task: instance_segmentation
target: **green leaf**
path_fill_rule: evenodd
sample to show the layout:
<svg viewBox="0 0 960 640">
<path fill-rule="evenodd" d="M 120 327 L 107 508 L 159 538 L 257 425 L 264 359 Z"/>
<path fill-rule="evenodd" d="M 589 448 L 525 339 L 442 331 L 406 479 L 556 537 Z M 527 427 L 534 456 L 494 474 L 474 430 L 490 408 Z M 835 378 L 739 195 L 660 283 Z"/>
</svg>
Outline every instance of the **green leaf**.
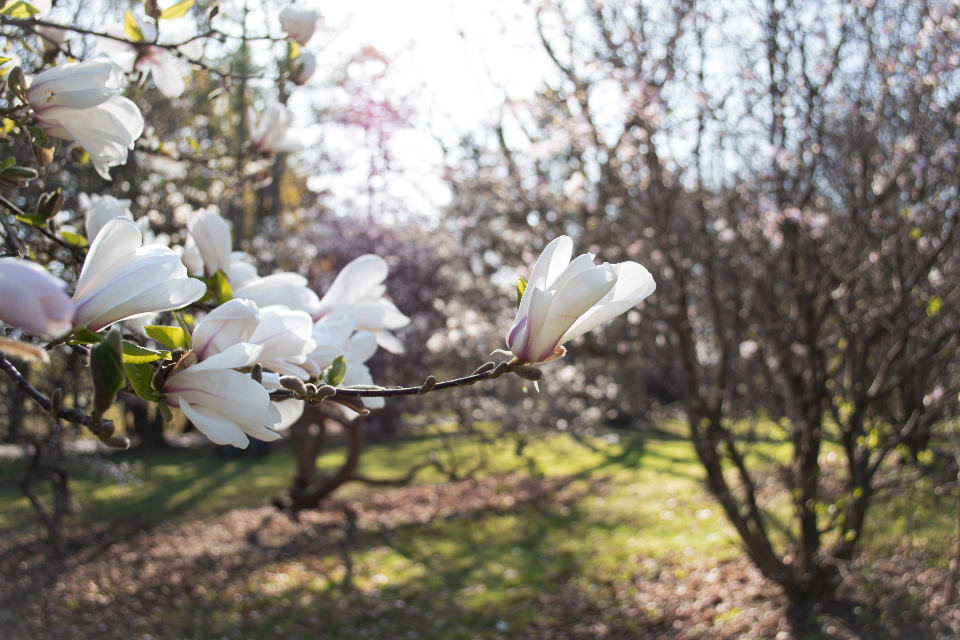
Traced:
<svg viewBox="0 0 960 640">
<path fill-rule="evenodd" d="M 13 157 L 9 157 L 0 164 L 0 171 L 12 166 L 16 163 L 16 159 Z"/>
<path fill-rule="evenodd" d="M 68 340 L 66 340 L 66 344 L 74 345 L 81 344 L 97 344 L 103 342 L 104 338 L 103 334 L 94 332 L 86 328 L 82 328 L 73 332 Z"/>
<path fill-rule="evenodd" d="M 170 422 L 172 419 L 172 413 L 169 407 L 163 399 L 157 401 L 157 404 L 160 411 L 165 422 Z"/>
<path fill-rule="evenodd" d="M 943 302 L 941 298 L 937 296 L 931 296 L 927 303 L 926 312 L 928 316 L 932 316 L 939 315 L 940 311 L 941 311 Z"/>
<path fill-rule="evenodd" d="M 0 13 L 9 17 L 17 19 L 26 19 L 40 12 L 39 10 L 22 0 L 15 0 L 12 2 L 7 2 Z"/>
<path fill-rule="evenodd" d="M 151 382 L 154 371 L 154 367 L 146 363 L 137 363 L 125 362 L 123 366 L 125 372 L 137 396 L 145 400 L 157 402 L 162 397 L 151 387 Z"/>
<path fill-rule="evenodd" d="M 132 42 L 143 42 L 145 38 L 134 15 L 129 10 L 125 12 L 124 33 L 127 39 Z"/>
<path fill-rule="evenodd" d="M 179 326 L 184 333 L 185 347 L 187 349 L 192 349 L 192 337 L 186 322 L 180 313 L 176 311 L 173 312 L 174 317 L 177 321 Z"/>
<path fill-rule="evenodd" d="M 218 270 L 210 280 L 209 285 L 215 292 L 218 298 L 219 303 L 223 304 L 233 299 L 233 292 L 226 275 L 222 270 Z"/>
<path fill-rule="evenodd" d="M 47 221 L 47 217 L 39 214 L 31 214 L 27 215 L 15 215 L 15 218 L 20 222 L 37 227 L 42 227 L 46 225 Z"/>
<path fill-rule="evenodd" d="M 518 278 L 519 281 L 517 285 L 517 290 L 518 298 L 517 305 L 519 309 L 521 303 L 523 295 L 525 291 L 527 285 L 527 281 L 522 278 Z"/>
<path fill-rule="evenodd" d="M 113 403 L 116 395 L 126 385 L 126 380 L 120 356 L 114 345 L 105 340 L 90 350 L 90 367 L 93 380 L 94 392 L 92 404 L 94 415 L 103 415 Z"/>
<path fill-rule="evenodd" d="M 29 132 L 33 135 L 34 143 L 38 146 L 42 147 L 46 145 L 48 141 L 47 136 L 45 131 L 39 127 L 33 126 L 28 126 L 27 128 Z"/>
<path fill-rule="evenodd" d="M 143 328 L 149 337 L 159 342 L 170 349 L 182 348 L 186 348 L 186 341 L 184 329 L 177 327 L 161 326 L 149 325 Z"/>
<path fill-rule="evenodd" d="M 158 351 L 146 348 L 131 342 L 123 341 L 123 360 L 124 364 L 143 364 L 152 362 L 162 359 L 170 359 L 171 355 L 169 351 Z"/>
<path fill-rule="evenodd" d="M 188 140 L 187 140 L 192 152 L 196 155 L 198 153 L 200 148 L 199 143 L 195 138 L 189 136 Z"/>
<path fill-rule="evenodd" d="M 337 386 L 344 379 L 346 372 L 346 365 L 344 356 L 342 355 L 334 359 L 332 364 L 323 371 L 322 378 L 326 383 L 333 386 Z"/>
<path fill-rule="evenodd" d="M 300 53 L 300 45 L 293 41 L 288 42 L 288 57 L 290 61 L 294 60 L 299 57 Z"/>
<path fill-rule="evenodd" d="M 86 238 L 78 234 L 61 230 L 60 229 L 60 234 L 66 242 L 80 247 L 87 246 L 88 242 Z"/>
<path fill-rule="evenodd" d="M 174 19 L 184 17 L 192 6 L 195 4 L 194 0 L 184 0 L 184 1 L 170 7 L 162 11 L 160 15 L 160 19 Z"/>
</svg>

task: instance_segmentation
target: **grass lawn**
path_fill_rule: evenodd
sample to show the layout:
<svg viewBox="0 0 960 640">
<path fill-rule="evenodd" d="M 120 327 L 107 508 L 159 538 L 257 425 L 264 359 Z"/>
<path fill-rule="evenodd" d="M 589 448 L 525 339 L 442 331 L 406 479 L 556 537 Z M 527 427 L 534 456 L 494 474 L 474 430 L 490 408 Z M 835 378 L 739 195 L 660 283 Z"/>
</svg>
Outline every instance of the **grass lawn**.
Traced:
<svg viewBox="0 0 960 640">
<path fill-rule="evenodd" d="M 690 445 L 667 424 L 664 431 L 610 433 L 583 441 L 562 433 L 531 440 L 518 457 L 518 442 L 505 441 L 490 452 L 486 481 L 445 485 L 434 470 L 425 471 L 414 488 L 397 490 L 347 485 L 330 507 L 294 523 L 263 506 L 285 491 L 294 472 L 291 452 L 280 450 L 258 459 L 221 460 L 209 449 L 154 454 L 149 460 L 131 453 L 111 456 L 112 463 L 125 464 L 138 482 L 122 484 L 80 472 L 72 480 L 79 510 L 66 525 L 79 529 L 104 520 L 129 529 L 94 560 L 85 560 L 82 540 L 64 562 L 43 557 L 40 543 L 10 543 L 5 551 L 38 558 L 19 565 L 26 576 L 33 561 L 51 573 L 43 582 L 46 604 L 26 605 L 19 615 L 27 626 L 51 629 L 54 618 L 68 637 L 108 638 L 124 627 L 130 637 L 265 638 L 362 637 L 432 638 L 517 637 L 521 629 L 558 629 L 591 619 L 586 637 L 600 637 L 596 624 L 638 638 L 653 624 L 668 624 L 665 600 L 689 587 L 707 591 L 710 571 L 723 564 L 726 572 L 742 557 L 734 532 L 700 482 L 701 472 Z M 934 564 L 944 562 L 953 530 L 952 498 L 921 491 L 881 502 L 875 509 L 867 545 L 877 554 L 922 550 Z M 370 476 L 395 476 L 439 447 L 437 437 L 424 428 L 399 441 L 368 447 L 361 469 Z M 29 541 L 39 530 L 30 506 L 18 490 L 19 464 L 0 468 L 0 530 L 8 541 Z M 704 626 L 736 621 L 741 608 L 714 604 Z M 643 601 L 636 588 L 647 581 L 670 586 L 664 596 Z M 352 503 L 361 512 L 359 530 L 349 535 L 341 506 Z M 335 448 L 320 460 L 321 467 L 332 469 L 345 453 Z M 473 443 L 455 440 L 453 450 L 459 457 L 473 454 Z M 755 576 L 746 578 L 742 590 L 759 589 Z M 550 495 L 539 496 L 536 486 L 552 483 Z M 0 588 L 0 602 L 18 592 Z"/>
</svg>

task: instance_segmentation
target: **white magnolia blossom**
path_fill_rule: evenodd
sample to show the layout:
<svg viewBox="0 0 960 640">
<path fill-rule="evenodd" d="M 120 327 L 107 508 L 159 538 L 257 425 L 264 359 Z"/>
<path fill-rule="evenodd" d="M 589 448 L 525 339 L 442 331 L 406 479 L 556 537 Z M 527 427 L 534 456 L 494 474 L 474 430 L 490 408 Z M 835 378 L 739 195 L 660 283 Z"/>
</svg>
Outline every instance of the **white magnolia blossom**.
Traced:
<svg viewBox="0 0 960 640">
<path fill-rule="evenodd" d="M 262 350 L 255 362 L 272 371 L 305 379 L 310 378 L 309 374 L 303 367 L 315 346 L 312 336 L 313 323 L 308 314 L 277 305 L 261 308 L 249 300 L 234 298 L 208 314 L 193 330 L 192 346 L 200 361 L 231 348 L 238 343 L 248 343 L 263 346 Z"/>
<path fill-rule="evenodd" d="M 137 106 L 131 101 L 121 95 L 123 72 L 119 66 L 104 58 L 60 65 L 41 73 L 35 77 L 26 95 L 27 101 L 33 110 L 36 124 L 51 137 L 75 141 L 86 150 L 97 172 L 106 180 L 111 180 L 108 167 L 125 164 L 128 152 L 143 132 L 144 120 Z"/>
<path fill-rule="evenodd" d="M 306 84 L 315 72 L 317 64 L 316 57 L 311 53 L 307 51 L 302 51 L 291 63 L 291 74 L 290 79 L 295 85 L 300 86 Z"/>
<path fill-rule="evenodd" d="M 265 368 L 280 374 L 295 376 L 302 379 L 307 379 L 309 375 L 302 365 L 306 364 L 308 355 L 314 350 L 315 344 L 311 336 L 313 323 L 309 315 L 302 311 L 296 311 L 280 305 L 272 305 L 260 309 L 260 322 L 250 337 L 249 343 L 263 345 L 263 350 L 257 361 Z"/>
<path fill-rule="evenodd" d="M 398 310 L 395 305 L 384 297 L 387 288 L 382 284 L 389 272 L 389 268 L 385 260 L 379 256 L 368 254 L 353 260 L 340 272 L 327 292 L 321 299 L 317 308 L 313 313 L 314 321 L 334 313 L 349 313 L 357 318 L 356 329 L 369 331 L 375 336 L 379 345 L 391 352 L 399 354 L 404 352 L 403 344 L 389 331 L 405 327 L 411 320 Z"/>
<path fill-rule="evenodd" d="M 204 276 L 204 264 L 203 259 L 195 240 L 188 232 L 184 245 L 175 245 L 172 250 L 179 255 L 184 265 L 187 269 L 189 275 L 194 276 Z"/>
<path fill-rule="evenodd" d="M 165 97 L 172 98 L 179 97 L 185 89 L 185 84 L 176 55 L 169 49 L 159 46 L 136 46 L 132 43 L 128 43 L 114 38 L 126 38 L 125 25 L 115 24 L 102 27 L 103 33 L 115 37 L 111 38 L 102 37 L 98 38 L 98 45 L 103 52 L 117 56 L 126 72 L 139 72 L 144 79 L 151 75 L 157 88 Z M 198 40 L 193 40 L 176 48 L 189 59 L 198 59 L 202 54 L 202 43 Z M 157 29 L 152 23 L 138 24 L 146 42 L 157 43 Z"/>
<path fill-rule="evenodd" d="M 260 118 L 256 117 L 256 112 L 252 107 L 248 109 L 248 119 L 250 130 L 250 141 L 255 150 L 265 155 L 283 152 L 287 153 L 299 151 L 307 147 L 300 136 L 294 131 L 289 131 L 293 121 L 293 114 L 282 104 L 275 104 L 264 110 Z"/>
<path fill-rule="evenodd" d="M 186 269 L 173 251 L 158 245 L 142 246 L 142 236 L 133 220 L 121 217 L 110 220 L 100 231 L 90 247 L 81 272 L 73 299 L 77 309 L 73 326 L 98 330 L 115 322 L 140 315 L 177 309 L 196 301 L 206 293 L 206 287 L 202 282 L 188 277 Z"/>
<path fill-rule="evenodd" d="M 192 334 L 192 348 L 201 362 L 210 356 L 223 352 L 239 343 L 250 342 L 250 337 L 260 322 L 260 312 L 257 305 L 247 300 L 233 299 L 219 306 L 204 317 L 196 326 Z"/>
<path fill-rule="evenodd" d="M 234 297 L 248 299 L 255 302 L 262 308 L 274 305 L 282 305 L 294 310 L 303 311 L 310 315 L 316 310 L 319 304 L 319 297 L 307 286 L 308 282 L 306 278 L 298 274 L 290 272 L 282 272 L 263 277 L 246 278 L 239 286 L 233 288 Z M 239 263 L 234 262 L 231 268 Z M 243 275 L 250 275 L 245 271 Z"/>
<path fill-rule="evenodd" d="M 648 271 L 636 262 L 626 262 L 615 265 L 607 263 L 597 267 L 592 253 L 583 254 L 571 262 L 573 242 L 568 236 L 562 236 L 552 241 L 544 250 L 534 266 L 522 297 L 519 309 L 506 341 L 514 356 L 521 361 L 535 363 L 547 360 L 558 346 L 627 311 L 654 292 L 656 285 Z"/>
<path fill-rule="evenodd" d="M 345 313 L 337 313 L 325 317 L 314 324 L 313 337 L 316 347 L 309 357 L 309 368 L 312 376 L 319 376 L 323 369 L 331 365 L 336 357 L 343 355 L 346 365 L 346 374 L 340 385 L 346 386 L 375 384 L 365 362 L 376 353 L 378 346 L 375 336 L 370 331 L 354 331 L 357 321 L 356 317 Z M 373 409 L 382 408 L 385 403 L 383 398 L 363 398 L 366 408 Z"/>
<path fill-rule="evenodd" d="M 344 354 L 346 344 L 356 327 L 357 321 L 356 317 L 347 313 L 335 313 L 322 318 L 313 325 L 312 335 L 315 345 L 314 350 L 308 355 L 308 361 L 305 366 L 312 377 L 319 377 L 325 367 L 330 366 L 335 358 Z"/>
<path fill-rule="evenodd" d="M 221 353 L 215 354 L 172 375 L 165 381 L 162 392 L 168 405 L 180 408 L 191 422 L 214 443 L 245 448 L 249 444 L 248 436 L 265 441 L 277 440 L 280 436 L 272 429 L 281 419 L 280 413 L 271 401 L 267 389 L 247 375 L 233 369 L 251 366 L 260 355 L 263 347 L 240 342 Z"/>
<path fill-rule="evenodd" d="M 279 15 L 281 26 L 286 34 L 292 39 L 302 45 L 306 45 L 312 38 L 317 28 L 323 29 L 325 21 L 320 12 L 311 10 L 301 5 L 292 4 L 284 8 Z"/>
<path fill-rule="evenodd" d="M 203 272 L 206 277 L 212 277 L 217 271 L 222 270 L 229 278 L 230 272 L 232 242 L 229 224 L 220 214 L 210 208 L 203 208 L 187 216 L 186 224 L 191 237 L 194 241 L 203 261 Z"/>
<path fill-rule="evenodd" d="M 48 337 L 59 336 L 68 332 L 72 327 L 75 305 L 64 292 L 66 283 L 53 275 L 36 263 L 14 258 L 0 258 L 0 321 L 23 329 L 31 333 Z"/>
<path fill-rule="evenodd" d="M 88 242 L 92 243 L 101 229 L 111 220 L 116 217 L 123 217 L 133 220 L 133 215 L 130 210 L 131 200 L 121 200 L 109 195 L 88 195 L 82 192 L 78 198 L 81 210 L 83 210 L 85 219 L 85 231 Z"/>
<path fill-rule="evenodd" d="M 256 267 L 252 262 L 252 257 L 245 252 L 239 251 L 231 251 L 230 281 L 231 287 L 235 288 L 254 281 L 259 277 Z"/>
<path fill-rule="evenodd" d="M 354 316 L 346 313 L 337 313 L 326 316 L 315 324 L 312 334 L 316 347 L 310 354 L 305 367 L 312 377 L 319 377 L 323 370 L 332 364 L 335 358 L 342 355 L 346 364 L 346 373 L 339 386 L 346 387 L 357 385 L 374 385 L 375 383 L 365 362 L 374 355 L 378 347 L 377 341 L 374 335 L 367 331 L 353 332 L 357 321 Z M 281 403 L 282 420 L 275 428 L 280 429 L 287 428 L 299 419 L 304 409 L 304 401 L 289 400 Z M 362 398 L 364 405 L 367 409 L 379 409 L 385 406 L 384 398 Z M 340 404 L 335 405 L 348 419 L 353 419 L 360 414 Z M 272 378 L 264 377 L 264 384 L 269 388 L 280 388 L 278 377 Z"/>
</svg>

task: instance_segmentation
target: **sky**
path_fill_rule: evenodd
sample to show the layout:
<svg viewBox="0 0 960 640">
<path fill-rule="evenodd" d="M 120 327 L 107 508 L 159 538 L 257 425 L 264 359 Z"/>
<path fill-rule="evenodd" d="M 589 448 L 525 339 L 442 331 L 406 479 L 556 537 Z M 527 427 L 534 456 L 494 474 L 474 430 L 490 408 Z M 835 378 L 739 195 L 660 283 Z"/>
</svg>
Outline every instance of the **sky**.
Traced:
<svg viewBox="0 0 960 640">
<path fill-rule="evenodd" d="M 387 82 L 391 90 L 406 97 L 414 107 L 416 127 L 395 136 L 390 152 L 401 173 L 382 186 L 409 206 L 410 212 L 431 216 L 450 199 L 442 180 L 442 145 L 453 146 L 464 132 L 480 130 L 484 124 L 494 121 L 505 99 L 528 99 L 551 73 L 550 63 L 539 44 L 533 6 L 521 0 L 356 0 L 349 2 L 315 4 L 326 17 L 326 29 L 308 47 L 317 54 L 320 67 L 332 68 L 365 45 L 372 45 L 392 61 Z M 344 176 L 312 176 L 310 186 L 316 190 L 330 189 L 334 200 L 356 198 L 357 182 L 366 179 L 367 160 L 358 154 L 355 169 Z M 346 136 L 330 134 L 324 142 L 348 149 L 357 142 Z M 302 94 L 300 100 L 322 102 L 322 96 Z"/>
</svg>

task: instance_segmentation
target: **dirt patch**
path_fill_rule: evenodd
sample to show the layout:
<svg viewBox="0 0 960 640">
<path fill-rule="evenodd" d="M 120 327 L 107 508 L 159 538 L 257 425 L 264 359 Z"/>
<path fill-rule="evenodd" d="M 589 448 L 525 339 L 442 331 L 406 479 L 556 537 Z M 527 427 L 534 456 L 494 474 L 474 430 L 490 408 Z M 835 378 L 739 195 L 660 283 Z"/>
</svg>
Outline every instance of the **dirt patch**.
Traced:
<svg viewBox="0 0 960 640">
<path fill-rule="evenodd" d="M 401 638 L 774 638 L 778 640 L 824 637 L 932 640 L 960 634 L 960 610 L 940 607 L 946 571 L 930 568 L 929 557 L 911 556 L 857 563 L 847 570 L 837 601 L 807 610 L 789 609 L 775 585 L 764 579 L 745 558 L 724 563 L 679 555 L 658 559 L 633 556 L 606 579 L 577 580 L 576 574 L 524 596 L 490 629 L 462 607 L 462 594 L 441 591 L 419 601 L 419 609 L 373 588 L 348 588 L 352 549 L 389 545 L 390 534 L 408 528 L 424 530 L 447 519 L 479 521 L 487 514 L 525 513 L 533 517 L 567 511 L 584 496 L 561 479 L 536 480 L 513 476 L 474 481 L 402 488 L 331 504 L 323 511 L 302 512 L 295 521 L 271 508 L 237 510 L 203 521 L 145 529 L 132 525 L 99 525 L 68 531 L 58 548 L 28 536 L 0 538 L 0 636 L 16 640 L 41 639 L 274 638 L 358 637 Z M 317 595 L 315 580 L 335 581 L 340 586 Z"/>
</svg>

